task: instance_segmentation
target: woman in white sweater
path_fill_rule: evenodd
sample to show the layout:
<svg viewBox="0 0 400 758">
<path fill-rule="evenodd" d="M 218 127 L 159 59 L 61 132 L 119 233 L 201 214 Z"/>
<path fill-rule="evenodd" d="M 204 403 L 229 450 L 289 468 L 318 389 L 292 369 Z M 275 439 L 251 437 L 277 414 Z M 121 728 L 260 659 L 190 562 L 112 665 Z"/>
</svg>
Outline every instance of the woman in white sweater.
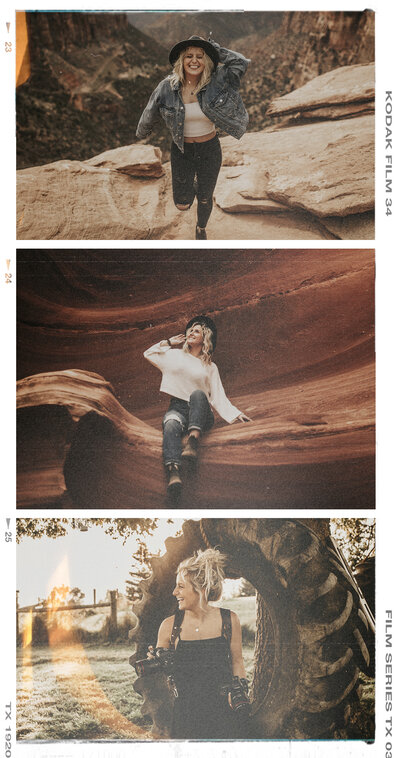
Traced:
<svg viewBox="0 0 400 758">
<path fill-rule="evenodd" d="M 168 476 L 168 490 L 171 495 L 177 496 L 181 489 L 180 464 L 183 459 L 193 462 L 197 459 L 199 441 L 202 434 L 210 429 L 215 421 L 211 407 L 228 423 L 232 423 L 237 419 L 243 422 L 250 421 L 249 417 L 244 414 L 229 401 L 224 390 L 217 367 L 210 358 L 216 345 L 217 332 L 215 324 L 208 316 L 200 315 L 192 318 L 187 324 L 185 332 L 161 341 L 144 352 L 144 357 L 163 372 L 160 391 L 172 396 L 169 407 L 163 419 L 163 456 Z M 189 436 L 185 446 L 182 451 L 182 436 L 188 432 Z"/>
</svg>

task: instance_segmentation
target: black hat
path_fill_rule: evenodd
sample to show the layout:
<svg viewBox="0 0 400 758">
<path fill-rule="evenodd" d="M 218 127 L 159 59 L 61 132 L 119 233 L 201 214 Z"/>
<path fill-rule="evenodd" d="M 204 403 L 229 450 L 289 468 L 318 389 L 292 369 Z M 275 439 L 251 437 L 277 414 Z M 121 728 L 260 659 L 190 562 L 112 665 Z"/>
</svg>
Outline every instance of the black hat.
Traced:
<svg viewBox="0 0 400 758">
<path fill-rule="evenodd" d="M 209 317 L 205 315 L 200 315 L 192 318 L 187 324 L 185 328 L 185 334 L 191 326 L 195 324 L 199 324 L 207 327 L 211 330 L 212 334 L 211 338 L 213 349 L 215 351 L 217 340 L 217 329 L 213 320 Z"/>
<path fill-rule="evenodd" d="M 181 52 L 181 51 L 191 46 L 199 47 L 203 48 L 207 55 L 210 57 L 214 64 L 214 68 L 216 68 L 219 62 L 219 54 L 216 48 L 211 43 L 204 39 L 195 35 L 193 35 L 188 39 L 178 42 L 171 50 L 169 54 L 169 61 L 173 67 Z"/>
</svg>

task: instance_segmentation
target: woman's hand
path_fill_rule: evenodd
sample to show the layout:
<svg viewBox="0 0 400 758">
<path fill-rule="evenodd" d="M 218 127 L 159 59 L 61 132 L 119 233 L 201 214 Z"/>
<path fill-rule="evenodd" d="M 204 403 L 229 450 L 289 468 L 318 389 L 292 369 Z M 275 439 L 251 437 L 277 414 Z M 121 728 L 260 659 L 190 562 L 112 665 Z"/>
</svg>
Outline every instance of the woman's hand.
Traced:
<svg viewBox="0 0 400 758">
<path fill-rule="evenodd" d="M 151 644 L 150 646 L 149 644 L 147 654 L 147 659 L 152 660 L 154 660 L 156 657 L 155 653 L 154 648 Z"/>
<path fill-rule="evenodd" d="M 245 414 L 244 413 L 240 413 L 236 418 L 242 422 L 250 422 L 253 420 Z"/>
<path fill-rule="evenodd" d="M 185 334 L 179 334 L 172 337 L 164 341 L 166 342 L 172 346 L 175 346 L 183 344 L 185 342 L 186 336 Z"/>
</svg>

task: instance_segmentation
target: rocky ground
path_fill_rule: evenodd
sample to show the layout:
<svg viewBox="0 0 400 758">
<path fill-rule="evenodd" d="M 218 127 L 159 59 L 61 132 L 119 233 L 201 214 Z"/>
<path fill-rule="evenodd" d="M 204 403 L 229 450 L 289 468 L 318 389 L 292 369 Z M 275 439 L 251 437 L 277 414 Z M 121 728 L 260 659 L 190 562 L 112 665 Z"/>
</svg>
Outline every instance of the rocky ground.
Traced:
<svg viewBox="0 0 400 758">
<path fill-rule="evenodd" d="M 208 239 L 374 239 L 374 65 L 367 64 L 343 67 L 317 77 L 299 89 L 272 102 L 268 108 L 281 122 L 266 130 L 248 133 L 239 141 L 229 137 L 222 138 L 223 164 L 215 193 L 216 206 L 208 227 Z M 171 195 L 170 163 L 162 163 L 161 149 L 149 144 L 135 144 L 103 153 L 85 161 L 62 161 L 18 172 L 17 239 L 194 239 L 195 207 L 185 214 L 175 208 Z"/>
<path fill-rule="evenodd" d="M 132 143 L 140 114 L 157 83 L 169 72 L 168 49 L 178 40 L 194 34 L 208 37 L 209 33 L 223 46 L 238 50 L 252 60 L 241 86 L 245 103 L 250 115 L 249 131 L 261 131 L 278 120 L 267 111 L 271 100 L 297 89 L 315 77 L 342 66 L 372 62 L 374 58 L 374 12 L 366 10 L 362 12 L 273 12 L 269 11 L 211 12 L 92 13 L 82 12 L 27 12 L 31 76 L 16 92 L 17 166 L 23 168 L 46 164 L 60 159 L 85 160 L 98 153 Z M 162 149 L 164 161 L 169 160 L 170 135 L 160 121 L 154 127 L 153 143 Z"/>
</svg>

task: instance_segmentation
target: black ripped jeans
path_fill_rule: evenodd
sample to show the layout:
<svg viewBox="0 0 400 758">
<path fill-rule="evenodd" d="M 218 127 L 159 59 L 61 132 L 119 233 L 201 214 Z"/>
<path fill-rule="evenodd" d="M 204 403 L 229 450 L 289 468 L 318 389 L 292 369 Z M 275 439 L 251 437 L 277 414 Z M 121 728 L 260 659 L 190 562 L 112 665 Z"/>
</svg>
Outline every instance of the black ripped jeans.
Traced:
<svg viewBox="0 0 400 758">
<path fill-rule="evenodd" d="M 213 193 L 221 166 L 222 158 L 221 148 L 218 135 L 207 141 L 196 143 L 184 143 L 184 154 L 179 149 L 173 141 L 171 148 L 171 163 L 173 196 L 175 204 L 191 206 L 196 194 L 198 199 L 197 214 L 198 227 L 205 228 L 212 210 L 213 198 Z M 197 180 L 197 186 L 195 190 L 194 184 L 195 176 Z"/>
</svg>

